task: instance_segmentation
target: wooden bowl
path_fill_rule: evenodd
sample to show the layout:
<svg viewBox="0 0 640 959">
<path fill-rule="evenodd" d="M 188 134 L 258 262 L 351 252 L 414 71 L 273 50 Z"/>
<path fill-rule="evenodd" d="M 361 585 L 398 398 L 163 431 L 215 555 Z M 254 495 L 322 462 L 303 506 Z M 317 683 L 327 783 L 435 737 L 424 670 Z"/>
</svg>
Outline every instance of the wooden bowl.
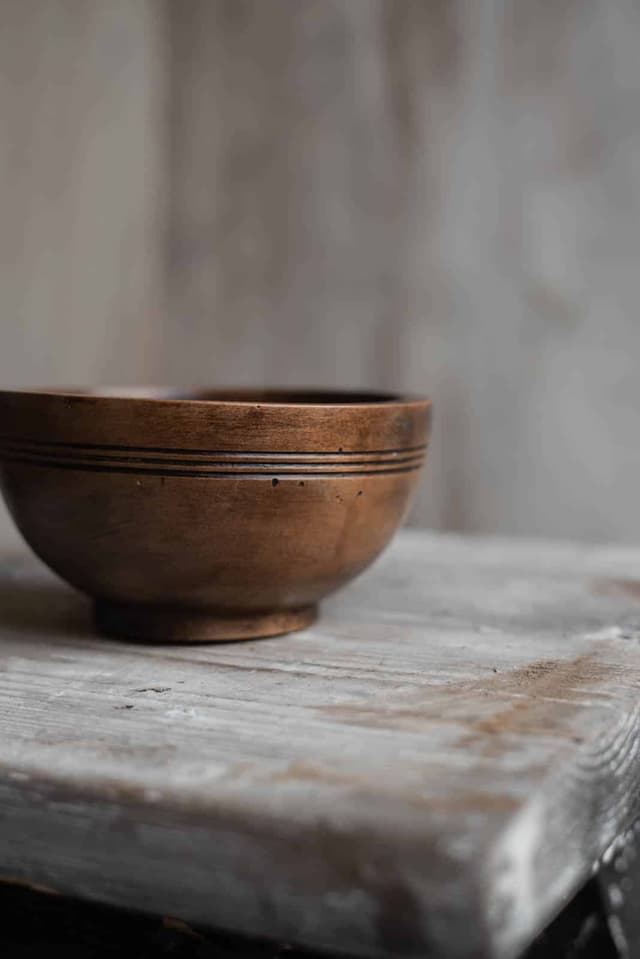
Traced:
<svg viewBox="0 0 640 959">
<path fill-rule="evenodd" d="M 273 391 L 196 391 L 185 393 L 139 389 L 84 391 L 0 391 L 0 478 L 6 502 L 24 538 L 43 561 L 69 583 L 94 597 L 97 629 L 108 635 L 155 641 L 212 641 L 275 635 L 304 627 L 314 619 L 318 602 L 365 569 L 382 550 L 404 517 L 426 453 L 430 422 L 430 402 L 423 399 L 360 393 Z"/>
</svg>

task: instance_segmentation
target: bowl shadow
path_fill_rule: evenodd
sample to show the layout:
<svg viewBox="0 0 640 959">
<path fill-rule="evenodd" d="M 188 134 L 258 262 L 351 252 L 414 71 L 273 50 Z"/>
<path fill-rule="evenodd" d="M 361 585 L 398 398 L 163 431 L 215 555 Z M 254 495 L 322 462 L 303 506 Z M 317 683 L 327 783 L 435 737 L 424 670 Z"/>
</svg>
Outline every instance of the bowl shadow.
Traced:
<svg viewBox="0 0 640 959">
<path fill-rule="evenodd" d="M 0 578 L 0 648 L 4 640 L 18 640 L 22 643 L 46 641 L 50 643 L 81 640 L 131 648 L 160 647 L 167 649 L 196 648 L 243 645 L 256 641 L 256 637 L 229 640 L 203 641 L 146 639 L 138 637 L 134 639 L 103 635 L 97 632 L 94 624 L 92 600 L 60 581 L 35 582 L 14 577 Z M 279 636 L 260 638 L 260 643 L 278 641 Z"/>
<path fill-rule="evenodd" d="M 94 636 L 90 600 L 61 582 L 35 582 L 13 578 L 0 579 L 0 643 L 6 628 L 13 633 L 37 634 L 37 638 L 72 638 Z"/>
</svg>

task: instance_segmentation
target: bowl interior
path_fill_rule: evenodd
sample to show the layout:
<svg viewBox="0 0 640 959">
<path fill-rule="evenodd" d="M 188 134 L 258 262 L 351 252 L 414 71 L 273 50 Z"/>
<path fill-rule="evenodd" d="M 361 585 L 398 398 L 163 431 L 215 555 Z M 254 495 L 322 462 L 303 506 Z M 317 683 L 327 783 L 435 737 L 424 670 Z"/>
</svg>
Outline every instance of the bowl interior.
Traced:
<svg viewBox="0 0 640 959">
<path fill-rule="evenodd" d="M 323 389 L 249 388 L 181 388 L 146 386 L 125 387 L 102 386 L 89 388 L 59 388 L 24 390 L 31 393 L 96 397 L 166 401 L 247 403 L 252 404 L 259 403 L 277 405 L 374 405 L 410 402 L 418 398 L 374 391 L 358 391 Z"/>
</svg>

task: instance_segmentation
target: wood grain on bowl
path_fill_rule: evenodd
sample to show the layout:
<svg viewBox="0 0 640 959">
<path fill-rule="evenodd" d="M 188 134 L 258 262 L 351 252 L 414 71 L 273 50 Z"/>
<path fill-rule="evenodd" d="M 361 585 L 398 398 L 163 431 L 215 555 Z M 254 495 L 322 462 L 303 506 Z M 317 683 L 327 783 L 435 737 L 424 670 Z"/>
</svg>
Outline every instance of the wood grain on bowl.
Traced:
<svg viewBox="0 0 640 959">
<path fill-rule="evenodd" d="M 139 639 L 181 641 L 236 639 L 277 634 L 302 627 L 312 621 L 318 602 L 368 566 L 384 547 L 405 516 L 426 453 L 430 424 L 430 403 L 425 399 L 354 393 L 261 391 L 197 391 L 189 393 L 138 389 L 127 395 L 114 389 L 96 392 L 0 391 L 0 474 L 3 493 L 20 531 L 37 554 L 64 579 L 95 598 L 97 627 L 105 633 Z"/>
</svg>

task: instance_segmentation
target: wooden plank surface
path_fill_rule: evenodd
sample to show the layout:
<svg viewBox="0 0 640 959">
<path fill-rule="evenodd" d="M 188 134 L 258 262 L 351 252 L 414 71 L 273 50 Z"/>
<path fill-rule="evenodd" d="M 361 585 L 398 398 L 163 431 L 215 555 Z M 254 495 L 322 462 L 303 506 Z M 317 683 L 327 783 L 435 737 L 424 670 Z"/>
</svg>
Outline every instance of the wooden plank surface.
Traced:
<svg viewBox="0 0 640 959">
<path fill-rule="evenodd" d="M 373 570 L 325 607 L 317 626 L 301 634 L 266 641 L 208 647 L 144 647 L 93 639 L 87 605 L 23 552 L 2 558 L 0 583 L 0 875 L 92 898 L 316 947 L 369 955 L 514 956 L 561 906 L 603 852 L 636 817 L 640 782 L 638 687 L 640 674 L 640 550 L 483 540 L 404 533 Z"/>
<path fill-rule="evenodd" d="M 586 3 L 537 0 L 178 0 L 0 0 L 0 378 L 1 384 L 86 382 L 321 383 L 429 392 L 437 411 L 430 464 L 412 514 L 415 523 L 449 529 L 639 541 L 637 492 L 640 324 L 637 320 L 640 201 L 640 59 L 640 7 L 631 0 Z"/>
<path fill-rule="evenodd" d="M 1 328 L 0 375 L 3 384 L 78 384 L 111 380 L 120 383 L 157 375 L 164 264 L 163 225 L 164 156 L 159 149 L 164 143 L 162 66 L 163 30 L 154 0 L 93 0 L 1 1 L 0 62 L 0 204 L 3 212 L 0 227 Z"/>
<path fill-rule="evenodd" d="M 429 392 L 436 402 L 432 459 L 413 512 L 414 522 L 438 528 L 638 542 L 640 514 L 635 508 L 640 448 L 633 440 L 638 430 L 640 325 L 637 320 L 640 198 L 639 6 L 631 0 L 550 3 L 546 0 L 342 0 L 185 0 L 168 5 L 171 145 L 167 332 L 163 354 L 165 379 L 344 384 Z"/>
<path fill-rule="evenodd" d="M 0 382 L 5 386 L 157 381 L 162 347 L 161 321 L 164 304 L 165 115 L 162 5 L 149 0 L 0 0 Z M 0 504 L 0 542 L 12 535 L 4 504 Z"/>
</svg>

